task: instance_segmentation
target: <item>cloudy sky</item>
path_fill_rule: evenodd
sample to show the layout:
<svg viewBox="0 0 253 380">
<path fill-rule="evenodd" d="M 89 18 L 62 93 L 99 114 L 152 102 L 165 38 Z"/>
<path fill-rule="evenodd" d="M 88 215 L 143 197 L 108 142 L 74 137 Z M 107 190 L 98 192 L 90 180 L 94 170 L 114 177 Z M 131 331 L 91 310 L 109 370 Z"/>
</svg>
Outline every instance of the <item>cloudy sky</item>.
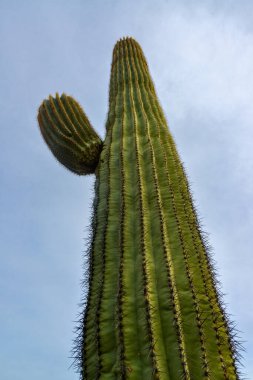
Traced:
<svg viewBox="0 0 253 380">
<path fill-rule="evenodd" d="M 89 118 L 100 135 L 104 137 L 107 110 L 110 66 L 113 46 L 121 36 L 133 36 L 141 45 L 147 58 L 160 100 L 187 171 L 200 217 L 213 249 L 228 312 L 236 323 L 245 350 L 242 371 L 247 379 L 253 379 L 253 284 L 252 280 L 253 258 L 253 176 L 253 105 L 253 1 L 212 0 L 149 0 L 143 1 L 89 0 L 0 0 L 0 44 L 1 48 L 0 71 L 1 164 L 0 211 L 0 356 L 1 378 L 5 380 L 49 379 L 60 380 L 77 380 L 78 376 L 71 367 L 70 351 L 81 297 L 82 257 L 87 239 L 91 204 L 93 197 L 93 177 L 79 177 L 67 171 L 55 160 L 42 140 L 36 121 L 37 110 L 41 101 L 51 93 L 64 92 L 75 97 L 83 106 Z"/>
</svg>

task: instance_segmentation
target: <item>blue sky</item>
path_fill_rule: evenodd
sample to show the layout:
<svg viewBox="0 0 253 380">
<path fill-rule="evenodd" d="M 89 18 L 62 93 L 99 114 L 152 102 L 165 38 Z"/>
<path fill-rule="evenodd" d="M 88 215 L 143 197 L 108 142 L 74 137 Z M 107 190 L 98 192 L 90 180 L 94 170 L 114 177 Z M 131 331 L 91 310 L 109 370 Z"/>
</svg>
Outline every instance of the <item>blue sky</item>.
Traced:
<svg viewBox="0 0 253 380">
<path fill-rule="evenodd" d="M 181 1 L 147 0 L 109 1 L 61 0 L 28 1 L 0 0 L 0 95 L 1 135 L 0 242 L 0 354 L 1 380 L 49 379 L 60 380 L 77 380 L 78 376 L 70 366 L 73 361 L 69 358 L 81 294 L 82 258 L 87 237 L 93 192 L 93 177 L 79 177 L 65 170 L 53 157 L 41 138 L 36 119 L 37 110 L 42 100 L 50 94 L 65 92 L 75 97 L 83 106 L 94 127 L 104 137 L 108 100 L 109 78 L 112 50 L 116 41 L 123 36 L 134 36 L 141 45 L 147 58 L 158 95 L 188 174 L 203 226 L 209 234 L 228 310 L 236 324 L 245 349 L 242 371 L 247 379 L 253 379 L 253 284 L 252 280 L 253 212 L 253 152 L 252 148 L 253 92 L 253 1 Z"/>
</svg>

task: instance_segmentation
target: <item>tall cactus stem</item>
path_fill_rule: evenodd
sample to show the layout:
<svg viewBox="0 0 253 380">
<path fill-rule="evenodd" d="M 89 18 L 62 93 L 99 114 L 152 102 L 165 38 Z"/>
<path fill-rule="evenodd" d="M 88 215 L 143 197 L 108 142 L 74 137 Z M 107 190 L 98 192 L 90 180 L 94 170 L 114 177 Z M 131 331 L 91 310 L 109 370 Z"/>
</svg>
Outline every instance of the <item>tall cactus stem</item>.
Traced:
<svg viewBox="0 0 253 380">
<path fill-rule="evenodd" d="M 132 38 L 127 37 L 119 40 L 114 47 L 111 68 L 109 96 L 109 108 L 106 125 L 106 138 L 102 142 L 78 103 L 66 94 L 48 97 L 39 108 L 38 119 L 42 135 L 55 157 L 70 170 L 78 174 L 96 174 L 90 241 L 87 251 L 85 286 L 86 294 L 73 353 L 82 380 L 181 380 L 239 380 L 237 343 L 224 307 L 207 241 L 201 230 L 186 174 L 157 96 L 146 59 L 139 44 Z"/>
</svg>

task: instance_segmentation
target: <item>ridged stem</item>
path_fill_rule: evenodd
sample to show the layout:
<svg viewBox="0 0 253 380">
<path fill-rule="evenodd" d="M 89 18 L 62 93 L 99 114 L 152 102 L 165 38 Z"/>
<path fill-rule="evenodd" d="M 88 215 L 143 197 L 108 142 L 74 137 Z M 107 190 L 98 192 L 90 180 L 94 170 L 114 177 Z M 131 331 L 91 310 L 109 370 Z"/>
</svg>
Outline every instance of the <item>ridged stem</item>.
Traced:
<svg viewBox="0 0 253 380">
<path fill-rule="evenodd" d="M 130 37 L 117 42 L 114 49 L 111 70 L 109 101 L 109 109 L 106 126 L 106 137 L 103 143 L 90 124 L 88 119 L 75 99 L 65 95 L 51 97 L 43 102 L 39 110 L 38 119 L 43 137 L 56 158 L 69 169 L 78 174 L 96 174 L 91 240 L 88 253 L 89 267 L 87 300 L 81 318 L 75 353 L 82 379 L 93 380 L 121 379 L 140 380 L 239 380 L 236 364 L 236 351 L 230 331 L 230 325 L 222 304 L 209 254 L 209 250 L 201 231 L 186 175 L 157 96 L 144 55 L 138 43 Z"/>
<path fill-rule="evenodd" d="M 38 121 L 42 135 L 49 148 L 60 163 L 73 172 L 80 175 L 89 174 L 94 173 L 99 160 L 100 153 L 102 148 L 102 142 L 90 123 L 87 117 L 77 102 L 72 98 L 62 93 L 61 98 L 57 93 L 55 98 L 49 95 L 49 99 L 44 100 L 38 111 Z"/>
<path fill-rule="evenodd" d="M 192 259 L 194 259 L 194 267 L 199 269 L 204 286 L 204 293 L 207 298 L 208 306 L 203 311 L 199 311 L 199 316 L 197 319 L 199 326 L 205 323 L 207 334 L 205 344 L 209 346 L 209 350 L 214 352 L 215 346 L 218 353 L 220 362 L 219 366 L 223 372 L 224 378 L 228 379 L 232 376 L 238 376 L 235 365 L 234 352 L 225 315 L 223 310 L 220 304 L 219 297 L 216 290 L 212 273 L 212 269 L 208 260 L 207 251 L 200 233 L 199 227 L 194 209 L 192 203 L 186 177 L 176 151 L 174 142 L 168 132 L 160 126 L 165 124 L 165 120 L 159 104 L 156 98 L 154 87 L 149 78 L 149 74 L 146 71 L 146 66 L 143 62 L 141 54 L 136 52 L 143 69 L 142 73 L 146 72 L 146 80 L 142 83 L 149 83 L 149 87 L 146 90 L 146 94 L 152 94 L 150 104 L 152 108 L 160 112 L 155 111 L 153 118 L 165 136 L 164 140 L 169 150 L 164 156 L 166 161 L 168 156 L 172 158 L 174 166 L 170 164 L 170 170 L 172 175 L 174 173 L 176 181 L 173 182 L 178 199 L 184 206 L 184 220 L 182 232 L 182 236 L 186 237 L 191 235 L 191 246 L 189 243 L 190 252 L 194 252 Z M 208 374 L 208 362 L 206 357 L 205 362 L 206 371 Z M 215 335 L 215 344 L 209 337 Z M 200 298 L 203 291 L 199 290 Z M 204 335 L 201 332 L 203 344 Z M 196 278 L 199 277 L 196 270 Z M 213 373 L 215 368 L 213 365 L 212 371 Z M 200 319 L 200 312 L 203 317 Z M 221 374 L 216 374 L 216 376 L 221 376 Z M 182 215 L 178 212 L 178 216 Z M 137 51 L 136 45 L 134 47 Z"/>
</svg>

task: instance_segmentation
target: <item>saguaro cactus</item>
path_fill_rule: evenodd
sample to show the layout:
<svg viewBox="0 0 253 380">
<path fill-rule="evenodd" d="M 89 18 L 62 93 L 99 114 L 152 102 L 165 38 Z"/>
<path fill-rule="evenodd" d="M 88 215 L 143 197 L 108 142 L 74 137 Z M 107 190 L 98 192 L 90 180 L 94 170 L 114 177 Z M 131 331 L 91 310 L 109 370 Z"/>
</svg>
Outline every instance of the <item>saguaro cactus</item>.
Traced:
<svg viewBox="0 0 253 380">
<path fill-rule="evenodd" d="M 201 233 L 185 173 L 156 94 L 145 57 L 138 43 L 132 38 L 124 38 L 117 42 L 114 49 L 111 70 L 108 119 L 106 125 L 106 136 L 103 144 L 77 102 L 65 95 L 45 100 L 39 110 L 38 119 L 42 134 L 53 153 L 67 168 L 78 174 L 96 173 L 94 210 L 89 258 L 88 294 L 81 322 L 77 356 L 82 379 L 120 379 L 201 380 L 238 379 L 235 348 L 228 321 L 221 303 L 205 242 Z"/>
</svg>

